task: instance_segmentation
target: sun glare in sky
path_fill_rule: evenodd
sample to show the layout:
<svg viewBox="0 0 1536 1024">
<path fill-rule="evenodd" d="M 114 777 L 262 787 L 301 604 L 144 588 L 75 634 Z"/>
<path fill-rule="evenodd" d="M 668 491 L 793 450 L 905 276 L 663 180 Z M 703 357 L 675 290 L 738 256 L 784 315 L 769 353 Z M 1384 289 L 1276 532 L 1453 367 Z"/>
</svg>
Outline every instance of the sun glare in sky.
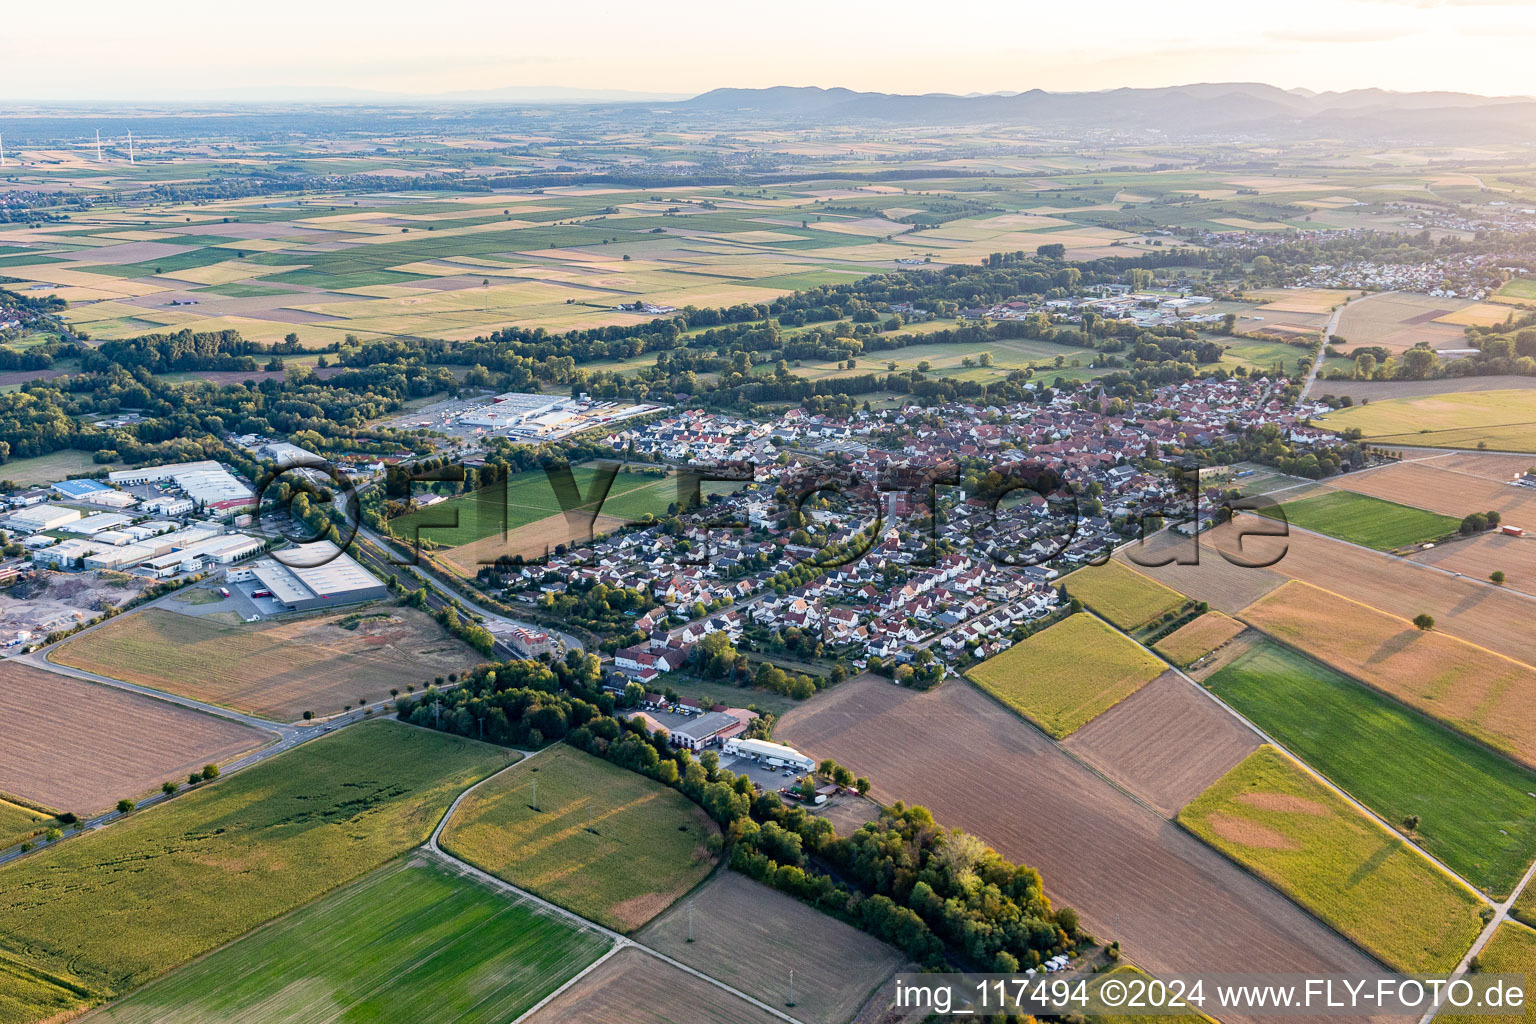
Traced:
<svg viewBox="0 0 1536 1024">
<path fill-rule="evenodd" d="M 444 0 L 428 5 L 400 0 L 273 0 L 257 5 L 194 3 L 183 0 L 88 0 L 71 4 L 67 24 L 60 23 L 56 6 L 33 2 L 10 5 L 0 37 L 0 90 L 9 99 L 188 98 L 241 90 L 362 90 L 419 94 L 529 86 L 692 94 L 720 86 L 819 85 L 902 93 L 1082 90 L 1219 81 L 1259 81 L 1320 91 L 1370 87 L 1404 90 L 1446 89 L 1494 95 L 1535 93 L 1528 70 L 1536 16 L 1524 0 L 1294 0 L 1283 5 L 1189 0 L 1167 4 L 1097 0 L 1086 3 L 986 0 L 949 5 L 901 0 L 875 5 L 783 0 L 766 6 L 661 0 L 640 4 L 493 3 L 482 0 Z"/>
</svg>

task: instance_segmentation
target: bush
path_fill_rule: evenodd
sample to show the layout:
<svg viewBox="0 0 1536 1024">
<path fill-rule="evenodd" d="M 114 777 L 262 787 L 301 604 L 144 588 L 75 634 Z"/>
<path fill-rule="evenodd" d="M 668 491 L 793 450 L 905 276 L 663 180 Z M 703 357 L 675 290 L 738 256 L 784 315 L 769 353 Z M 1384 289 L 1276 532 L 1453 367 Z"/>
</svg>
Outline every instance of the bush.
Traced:
<svg viewBox="0 0 1536 1024">
<path fill-rule="evenodd" d="M 116 807 L 117 812 L 121 814 L 125 814 L 130 812 L 135 809 L 136 805 L 134 801 L 125 798 L 118 801 Z"/>
</svg>

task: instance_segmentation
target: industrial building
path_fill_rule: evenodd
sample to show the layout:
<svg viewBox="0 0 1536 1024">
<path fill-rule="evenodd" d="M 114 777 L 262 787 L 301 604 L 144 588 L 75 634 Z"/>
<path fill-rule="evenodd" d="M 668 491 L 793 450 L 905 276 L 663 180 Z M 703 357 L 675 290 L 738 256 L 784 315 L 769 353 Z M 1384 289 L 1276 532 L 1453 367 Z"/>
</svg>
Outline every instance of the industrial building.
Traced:
<svg viewBox="0 0 1536 1024">
<path fill-rule="evenodd" d="M 724 753 L 741 757 L 749 757 L 764 761 L 771 766 L 792 768 L 805 773 L 815 769 L 815 761 L 791 747 L 765 740 L 738 738 L 733 738 L 725 741 L 723 749 Z"/>
<path fill-rule="evenodd" d="M 81 519 L 81 514 L 78 510 L 50 505 L 36 505 L 13 513 L 8 518 L 8 525 L 13 529 L 31 532 L 36 532 L 58 528 Z"/>
<path fill-rule="evenodd" d="M 669 729 L 670 740 L 674 745 L 697 751 L 718 740 L 729 740 L 745 730 L 745 724 L 732 715 L 722 712 L 711 711 L 688 722 Z"/>
<path fill-rule="evenodd" d="M 271 558 L 262 559 L 230 574 L 228 578 L 236 582 L 254 579 L 287 611 L 306 611 L 381 599 L 389 595 L 386 585 L 349 556 L 343 553 L 327 540 L 302 545 L 305 562 L 322 564 L 288 565 Z"/>
<path fill-rule="evenodd" d="M 94 492 L 103 491 L 111 491 L 110 487 L 95 480 L 85 479 L 59 481 L 50 485 L 50 489 L 63 498 L 74 500 L 83 499 Z"/>
<path fill-rule="evenodd" d="M 69 523 L 59 528 L 65 532 L 82 536 L 94 536 L 102 532 L 117 530 L 131 523 L 131 516 L 116 513 L 96 513 Z"/>
<path fill-rule="evenodd" d="M 113 484 L 125 486 L 171 482 L 196 504 L 214 510 L 223 511 L 254 506 L 256 501 L 251 489 L 218 463 L 210 460 L 150 467 L 111 472 L 108 478 Z"/>
</svg>

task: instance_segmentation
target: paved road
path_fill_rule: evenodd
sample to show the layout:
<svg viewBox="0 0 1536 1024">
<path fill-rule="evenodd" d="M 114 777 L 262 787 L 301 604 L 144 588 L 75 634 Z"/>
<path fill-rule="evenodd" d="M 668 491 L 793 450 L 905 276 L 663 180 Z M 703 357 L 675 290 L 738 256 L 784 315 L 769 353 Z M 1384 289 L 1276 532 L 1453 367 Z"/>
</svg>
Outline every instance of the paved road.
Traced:
<svg viewBox="0 0 1536 1024">
<path fill-rule="evenodd" d="M 1348 303 L 1346 299 L 1346 304 L 1341 304 L 1333 313 L 1323 329 L 1322 336 L 1322 343 L 1319 347 L 1317 355 L 1311 367 L 1299 397 L 1299 401 L 1305 401 L 1314 383 L 1324 361 L 1330 338 L 1336 334 L 1339 321 Z"/>
</svg>

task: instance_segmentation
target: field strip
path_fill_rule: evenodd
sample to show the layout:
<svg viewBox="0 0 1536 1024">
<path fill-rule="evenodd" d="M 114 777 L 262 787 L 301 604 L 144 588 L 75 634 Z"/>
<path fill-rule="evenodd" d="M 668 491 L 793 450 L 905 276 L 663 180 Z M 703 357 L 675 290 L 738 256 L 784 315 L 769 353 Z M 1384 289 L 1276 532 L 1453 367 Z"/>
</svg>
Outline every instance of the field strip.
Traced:
<svg viewBox="0 0 1536 1024">
<path fill-rule="evenodd" d="M 615 943 L 599 958 L 571 978 L 514 1020 L 511 1024 L 518 1024 L 530 1018 L 551 1002 L 561 995 L 626 947 L 623 943 Z"/>
<path fill-rule="evenodd" d="M 1509 910 L 1536 875 L 1536 861 L 1533 861 L 1506 901 L 1493 906 L 1495 913 L 1469 949 L 1452 974 L 1453 979 L 1462 977 L 1469 971 L 1472 959 L 1478 955 L 1491 939 L 1502 923 L 1509 919 Z M 1443 1004 L 1436 1004 L 1420 1018 L 1419 1024 L 1430 1024 L 1438 1014 Z"/>
<path fill-rule="evenodd" d="M 760 1009 L 789 1024 L 804 1024 L 797 1019 L 701 971 L 619 933 L 508 883 L 463 861 L 441 849 L 437 842 L 454 812 L 468 795 L 481 785 L 533 757 L 541 751 L 534 751 L 518 761 L 490 775 L 464 790 L 447 809 L 423 849 L 450 869 L 498 890 L 519 898 L 567 920 L 584 929 L 596 932 L 612 940 L 615 944 L 598 962 L 625 948 L 634 948 L 662 961 L 669 965 L 750 1003 Z"/>
<path fill-rule="evenodd" d="M 1315 770 L 1281 743 L 1203 686 L 1177 666 L 1168 663 L 1171 670 L 1191 686 L 1221 707 L 1261 738 L 1301 768 L 1305 773 L 1336 794 L 1365 816 L 1387 829 L 1392 835 L 1402 835 L 1394 826 Z M 1491 900 L 1476 887 L 1416 843 L 1408 842 L 1408 846 L 1443 872 L 1469 888 L 1487 905 L 1494 906 Z M 1516 890 L 1517 895 L 1536 870 L 1536 860 L 1528 867 L 1524 880 Z M 1160 655 L 1153 651 L 1153 655 L 1166 662 Z"/>
</svg>

